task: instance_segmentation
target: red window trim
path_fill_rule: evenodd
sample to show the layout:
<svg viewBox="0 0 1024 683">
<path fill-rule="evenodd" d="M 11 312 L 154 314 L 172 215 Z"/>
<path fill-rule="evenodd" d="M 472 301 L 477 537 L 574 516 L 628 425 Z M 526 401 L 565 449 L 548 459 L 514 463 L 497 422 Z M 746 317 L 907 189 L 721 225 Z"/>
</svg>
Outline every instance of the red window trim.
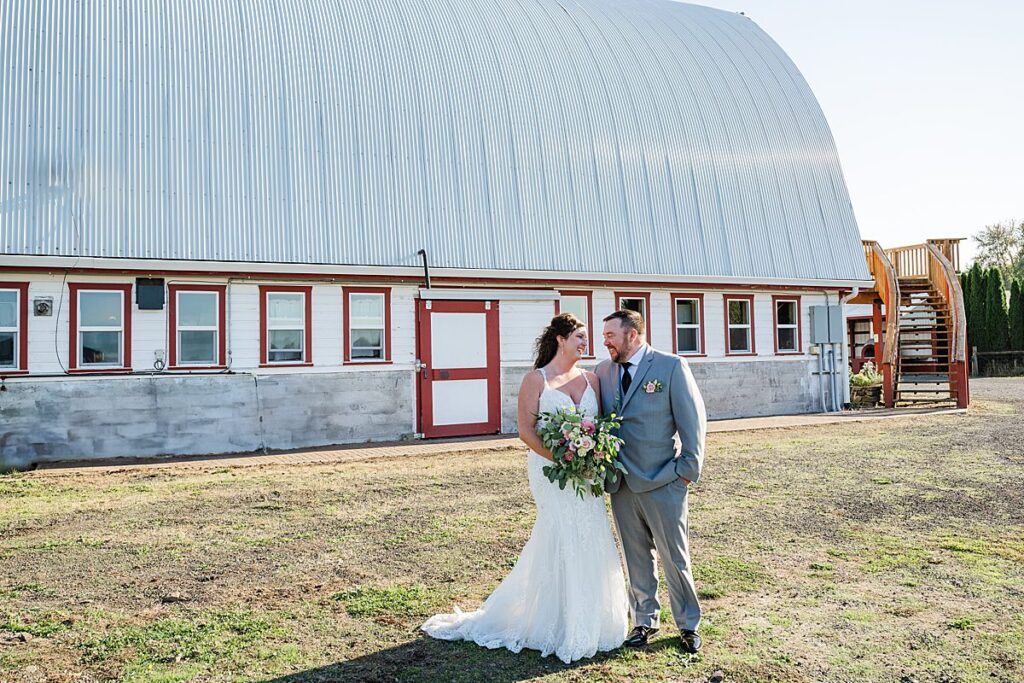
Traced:
<svg viewBox="0 0 1024 683">
<path fill-rule="evenodd" d="M 309 367 L 313 365 L 312 358 L 312 286 L 259 285 L 260 305 L 260 359 L 259 367 L 264 368 L 293 367 Z M 267 306 L 267 294 L 279 292 L 297 292 L 305 294 L 304 357 L 301 362 L 272 363 L 268 361 Z"/>
<path fill-rule="evenodd" d="M 4 377 L 28 373 L 28 294 L 29 282 L 0 282 L 0 290 L 15 290 L 19 292 L 18 309 L 18 368 L 0 368 L 0 376 Z"/>
<path fill-rule="evenodd" d="M 595 332 L 593 326 L 593 292 L 584 290 L 559 290 L 559 295 L 578 296 L 586 297 L 587 303 L 587 319 L 583 321 L 586 325 L 589 332 L 588 350 L 588 354 L 583 357 L 586 359 L 592 359 L 596 358 L 594 352 Z M 555 299 L 555 316 L 559 315 L 561 311 L 560 304 L 560 299 Z"/>
<path fill-rule="evenodd" d="M 674 354 L 689 357 L 706 357 L 707 353 L 705 332 L 704 301 L 704 293 L 688 292 L 674 292 L 670 294 L 672 329 L 672 346 Z M 699 353 L 690 353 L 692 352 L 681 353 L 678 348 L 677 322 L 676 303 L 677 299 L 698 299 L 699 317 L 700 349 Z"/>
<path fill-rule="evenodd" d="M 91 373 L 132 372 L 132 350 L 131 346 L 132 334 L 132 302 L 131 298 L 132 284 L 94 283 L 68 283 L 70 303 L 69 308 L 69 373 L 77 373 L 86 374 Z M 78 294 L 82 291 L 111 291 L 123 291 L 123 320 L 122 365 L 118 367 L 79 367 L 77 355 L 78 325 Z"/>
<path fill-rule="evenodd" d="M 800 295 L 772 295 L 773 334 L 774 354 L 782 356 L 794 356 L 803 355 L 801 299 Z M 778 340 L 777 301 L 795 301 L 796 305 L 796 315 L 797 347 L 796 351 L 779 351 Z"/>
<path fill-rule="evenodd" d="M 650 292 L 625 291 L 613 291 L 614 298 L 613 302 L 615 311 L 620 310 L 620 302 L 621 298 L 640 298 L 645 299 L 645 307 L 646 317 L 645 321 L 646 329 L 646 340 L 649 345 L 652 344 L 651 321 L 651 296 Z"/>
<path fill-rule="evenodd" d="M 747 356 L 756 356 L 756 335 L 754 305 L 754 295 L 727 294 L 723 296 L 724 306 L 725 355 L 734 357 Z M 745 300 L 749 302 L 750 325 L 750 351 L 731 352 L 729 342 L 729 302 L 732 300 Z"/>
<path fill-rule="evenodd" d="M 391 348 L 391 289 L 378 287 L 346 287 L 342 287 L 343 301 L 343 364 L 355 366 L 368 365 L 387 365 L 392 363 Z M 384 331 L 383 346 L 384 358 L 380 360 L 352 360 L 350 347 L 349 310 L 349 294 L 382 294 L 384 298 Z"/>
<path fill-rule="evenodd" d="M 226 342 L 226 285 L 194 284 L 168 284 L 168 311 L 169 329 L 168 352 L 168 370 L 199 370 L 222 369 L 227 367 Z M 205 366 L 188 364 L 179 366 L 177 362 L 177 293 L 183 291 L 212 292 L 218 293 L 218 355 L 215 365 Z"/>
</svg>

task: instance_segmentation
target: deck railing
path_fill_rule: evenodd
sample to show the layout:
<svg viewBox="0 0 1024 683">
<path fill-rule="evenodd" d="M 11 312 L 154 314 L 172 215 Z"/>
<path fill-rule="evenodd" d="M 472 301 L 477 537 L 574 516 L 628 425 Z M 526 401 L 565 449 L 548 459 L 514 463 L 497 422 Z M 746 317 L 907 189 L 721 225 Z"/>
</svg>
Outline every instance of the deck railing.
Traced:
<svg viewBox="0 0 1024 683">
<path fill-rule="evenodd" d="M 931 259 L 927 245 L 933 245 L 952 266 L 954 272 L 959 272 L 959 243 L 962 239 L 954 238 L 952 239 L 942 239 L 928 240 L 926 244 L 913 245 L 888 249 L 886 253 L 893 266 L 898 277 L 909 278 L 930 278 Z"/>
<path fill-rule="evenodd" d="M 886 320 L 884 338 L 882 345 L 881 371 L 884 379 L 884 402 L 887 407 L 894 407 L 894 381 L 898 371 L 899 351 L 898 347 L 899 337 L 899 317 L 900 293 L 898 277 L 894 268 L 886 253 L 876 241 L 863 241 L 869 269 L 875 281 L 879 299 L 884 303 L 886 310 Z"/>
</svg>

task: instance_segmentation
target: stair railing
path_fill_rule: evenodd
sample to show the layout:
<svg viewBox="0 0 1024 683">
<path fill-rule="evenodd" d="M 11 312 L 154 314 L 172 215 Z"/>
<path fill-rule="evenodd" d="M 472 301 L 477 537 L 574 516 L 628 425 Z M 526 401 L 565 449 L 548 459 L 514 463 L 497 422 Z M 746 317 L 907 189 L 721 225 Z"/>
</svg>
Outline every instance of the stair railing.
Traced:
<svg viewBox="0 0 1024 683">
<path fill-rule="evenodd" d="M 899 321 L 900 291 L 897 272 L 886 253 L 877 242 L 864 240 L 864 246 L 869 269 L 875 280 L 875 288 L 886 308 L 886 322 L 881 371 L 884 379 L 884 398 L 886 407 L 893 407 L 895 403 L 894 396 L 894 379 L 898 373 L 899 353 Z"/>
<path fill-rule="evenodd" d="M 965 408 L 969 405 L 969 385 L 967 375 L 967 362 L 966 319 L 962 289 L 953 264 L 944 252 L 947 240 L 937 241 L 929 240 L 925 245 L 929 255 L 929 263 L 928 276 L 932 286 L 945 301 L 950 317 L 947 326 L 949 337 L 949 384 L 957 399 L 958 407 Z"/>
</svg>

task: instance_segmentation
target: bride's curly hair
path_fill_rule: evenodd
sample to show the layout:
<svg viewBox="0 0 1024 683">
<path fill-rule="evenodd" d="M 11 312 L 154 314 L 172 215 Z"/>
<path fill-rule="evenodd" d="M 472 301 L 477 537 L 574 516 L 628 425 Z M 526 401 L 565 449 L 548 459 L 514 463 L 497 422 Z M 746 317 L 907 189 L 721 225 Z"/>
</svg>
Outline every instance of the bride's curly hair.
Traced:
<svg viewBox="0 0 1024 683">
<path fill-rule="evenodd" d="M 535 342 L 535 370 L 544 367 L 554 358 L 558 351 L 558 337 L 567 338 L 579 329 L 586 325 L 571 313 L 562 313 L 555 316 Z"/>
</svg>

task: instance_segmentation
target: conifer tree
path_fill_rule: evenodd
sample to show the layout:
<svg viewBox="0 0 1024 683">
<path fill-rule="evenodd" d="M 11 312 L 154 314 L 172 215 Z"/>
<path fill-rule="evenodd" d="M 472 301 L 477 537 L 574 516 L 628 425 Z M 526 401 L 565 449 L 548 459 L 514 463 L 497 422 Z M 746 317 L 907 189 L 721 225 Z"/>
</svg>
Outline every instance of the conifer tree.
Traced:
<svg viewBox="0 0 1024 683">
<path fill-rule="evenodd" d="M 989 269 L 987 276 L 987 294 L 985 306 L 985 334 L 988 348 L 986 350 L 996 352 L 1009 350 L 1009 318 L 1007 310 L 1002 274 L 999 267 Z"/>
<path fill-rule="evenodd" d="M 987 339 L 984 333 L 985 327 L 985 299 L 987 284 L 984 272 L 976 260 L 968 274 L 968 293 L 964 296 L 969 297 L 969 302 L 965 302 L 970 311 L 968 315 L 968 349 L 969 353 L 975 346 L 980 351 L 987 351 Z"/>
<path fill-rule="evenodd" d="M 1012 283 L 1009 309 L 1010 325 L 1010 350 L 1020 351 L 1024 351 L 1024 281 L 1016 279 Z"/>
</svg>

